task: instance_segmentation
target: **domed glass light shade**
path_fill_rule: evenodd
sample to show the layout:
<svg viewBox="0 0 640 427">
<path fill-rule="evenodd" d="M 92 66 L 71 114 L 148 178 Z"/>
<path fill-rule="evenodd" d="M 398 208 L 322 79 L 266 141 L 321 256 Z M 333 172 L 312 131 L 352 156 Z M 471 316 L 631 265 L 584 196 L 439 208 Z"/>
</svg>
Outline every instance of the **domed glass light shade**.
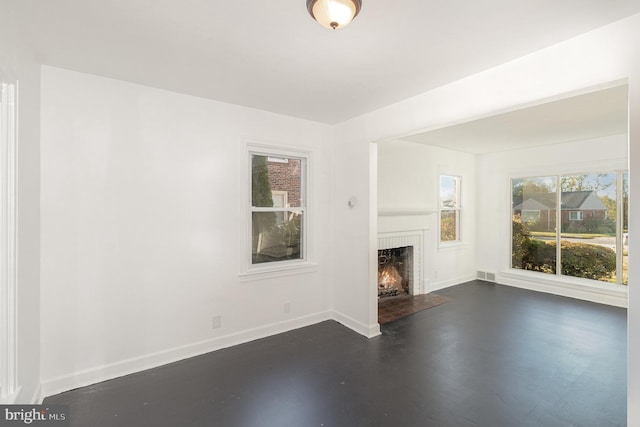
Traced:
<svg viewBox="0 0 640 427">
<path fill-rule="evenodd" d="M 361 7 L 361 0 L 307 0 L 307 8 L 312 17 L 322 26 L 329 29 L 341 29 L 350 23 L 360 11 Z"/>
</svg>

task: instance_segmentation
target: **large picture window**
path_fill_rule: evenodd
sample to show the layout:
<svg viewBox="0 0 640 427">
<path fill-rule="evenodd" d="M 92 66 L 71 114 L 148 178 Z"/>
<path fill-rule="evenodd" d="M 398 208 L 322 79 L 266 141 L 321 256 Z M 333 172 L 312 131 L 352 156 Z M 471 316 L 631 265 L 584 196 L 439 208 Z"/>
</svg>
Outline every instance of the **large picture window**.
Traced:
<svg viewBox="0 0 640 427">
<path fill-rule="evenodd" d="M 266 153 L 250 152 L 251 174 L 251 261 L 252 265 L 305 259 L 306 227 L 306 168 L 307 159 L 303 156 L 279 155 L 275 153 Z"/>
<path fill-rule="evenodd" d="M 460 240 L 461 196 L 461 178 L 457 176 L 447 175 L 440 175 L 440 222 L 439 226 L 440 234 L 440 242 L 455 242 Z"/>
<path fill-rule="evenodd" d="M 628 198 L 628 174 L 624 171 L 512 179 L 512 268 L 595 280 L 617 284 L 628 285 Z"/>
</svg>

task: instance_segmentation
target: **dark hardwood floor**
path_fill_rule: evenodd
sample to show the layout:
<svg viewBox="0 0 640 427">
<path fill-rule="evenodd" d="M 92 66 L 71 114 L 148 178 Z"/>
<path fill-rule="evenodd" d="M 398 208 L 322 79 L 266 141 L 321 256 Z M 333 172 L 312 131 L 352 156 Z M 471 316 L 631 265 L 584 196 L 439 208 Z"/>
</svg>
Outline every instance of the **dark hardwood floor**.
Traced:
<svg viewBox="0 0 640 427">
<path fill-rule="evenodd" d="M 84 427 L 275 426 L 408 426 L 461 427 L 470 426 L 601 427 L 626 425 L 626 310 L 476 281 L 439 291 L 450 302 L 383 325 L 381 337 L 369 340 L 332 321 L 326 322 L 47 398 L 45 404 L 69 404 L 72 426 Z"/>
</svg>

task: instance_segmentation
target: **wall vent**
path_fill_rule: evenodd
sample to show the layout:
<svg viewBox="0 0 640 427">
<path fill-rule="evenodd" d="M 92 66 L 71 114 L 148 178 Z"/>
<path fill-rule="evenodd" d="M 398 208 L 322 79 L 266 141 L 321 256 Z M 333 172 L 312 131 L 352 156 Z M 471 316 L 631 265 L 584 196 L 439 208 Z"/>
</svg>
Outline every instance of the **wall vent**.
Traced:
<svg viewBox="0 0 640 427">
<path fill-rule="evenodd" d="M 486 272 L 482 271 L 477 271 L 477 278 L 483 280 L 494 282 L 495 282 L 495 273 Z"/>
</svg>

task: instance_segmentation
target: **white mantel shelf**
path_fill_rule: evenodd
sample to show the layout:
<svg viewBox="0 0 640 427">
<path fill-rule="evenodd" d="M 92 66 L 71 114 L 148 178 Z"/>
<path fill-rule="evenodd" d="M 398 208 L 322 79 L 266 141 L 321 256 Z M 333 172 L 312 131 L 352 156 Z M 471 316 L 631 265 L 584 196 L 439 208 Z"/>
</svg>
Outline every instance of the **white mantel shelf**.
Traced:
<svg viewBox="0 0 640 427">
<path fill-rule="evenodd" d="M 384 209 L 378 211 L 378 216 L 416 216 L 432 214 L 437 212 L 436 210 L 424 209 Z"/>
</svg>

